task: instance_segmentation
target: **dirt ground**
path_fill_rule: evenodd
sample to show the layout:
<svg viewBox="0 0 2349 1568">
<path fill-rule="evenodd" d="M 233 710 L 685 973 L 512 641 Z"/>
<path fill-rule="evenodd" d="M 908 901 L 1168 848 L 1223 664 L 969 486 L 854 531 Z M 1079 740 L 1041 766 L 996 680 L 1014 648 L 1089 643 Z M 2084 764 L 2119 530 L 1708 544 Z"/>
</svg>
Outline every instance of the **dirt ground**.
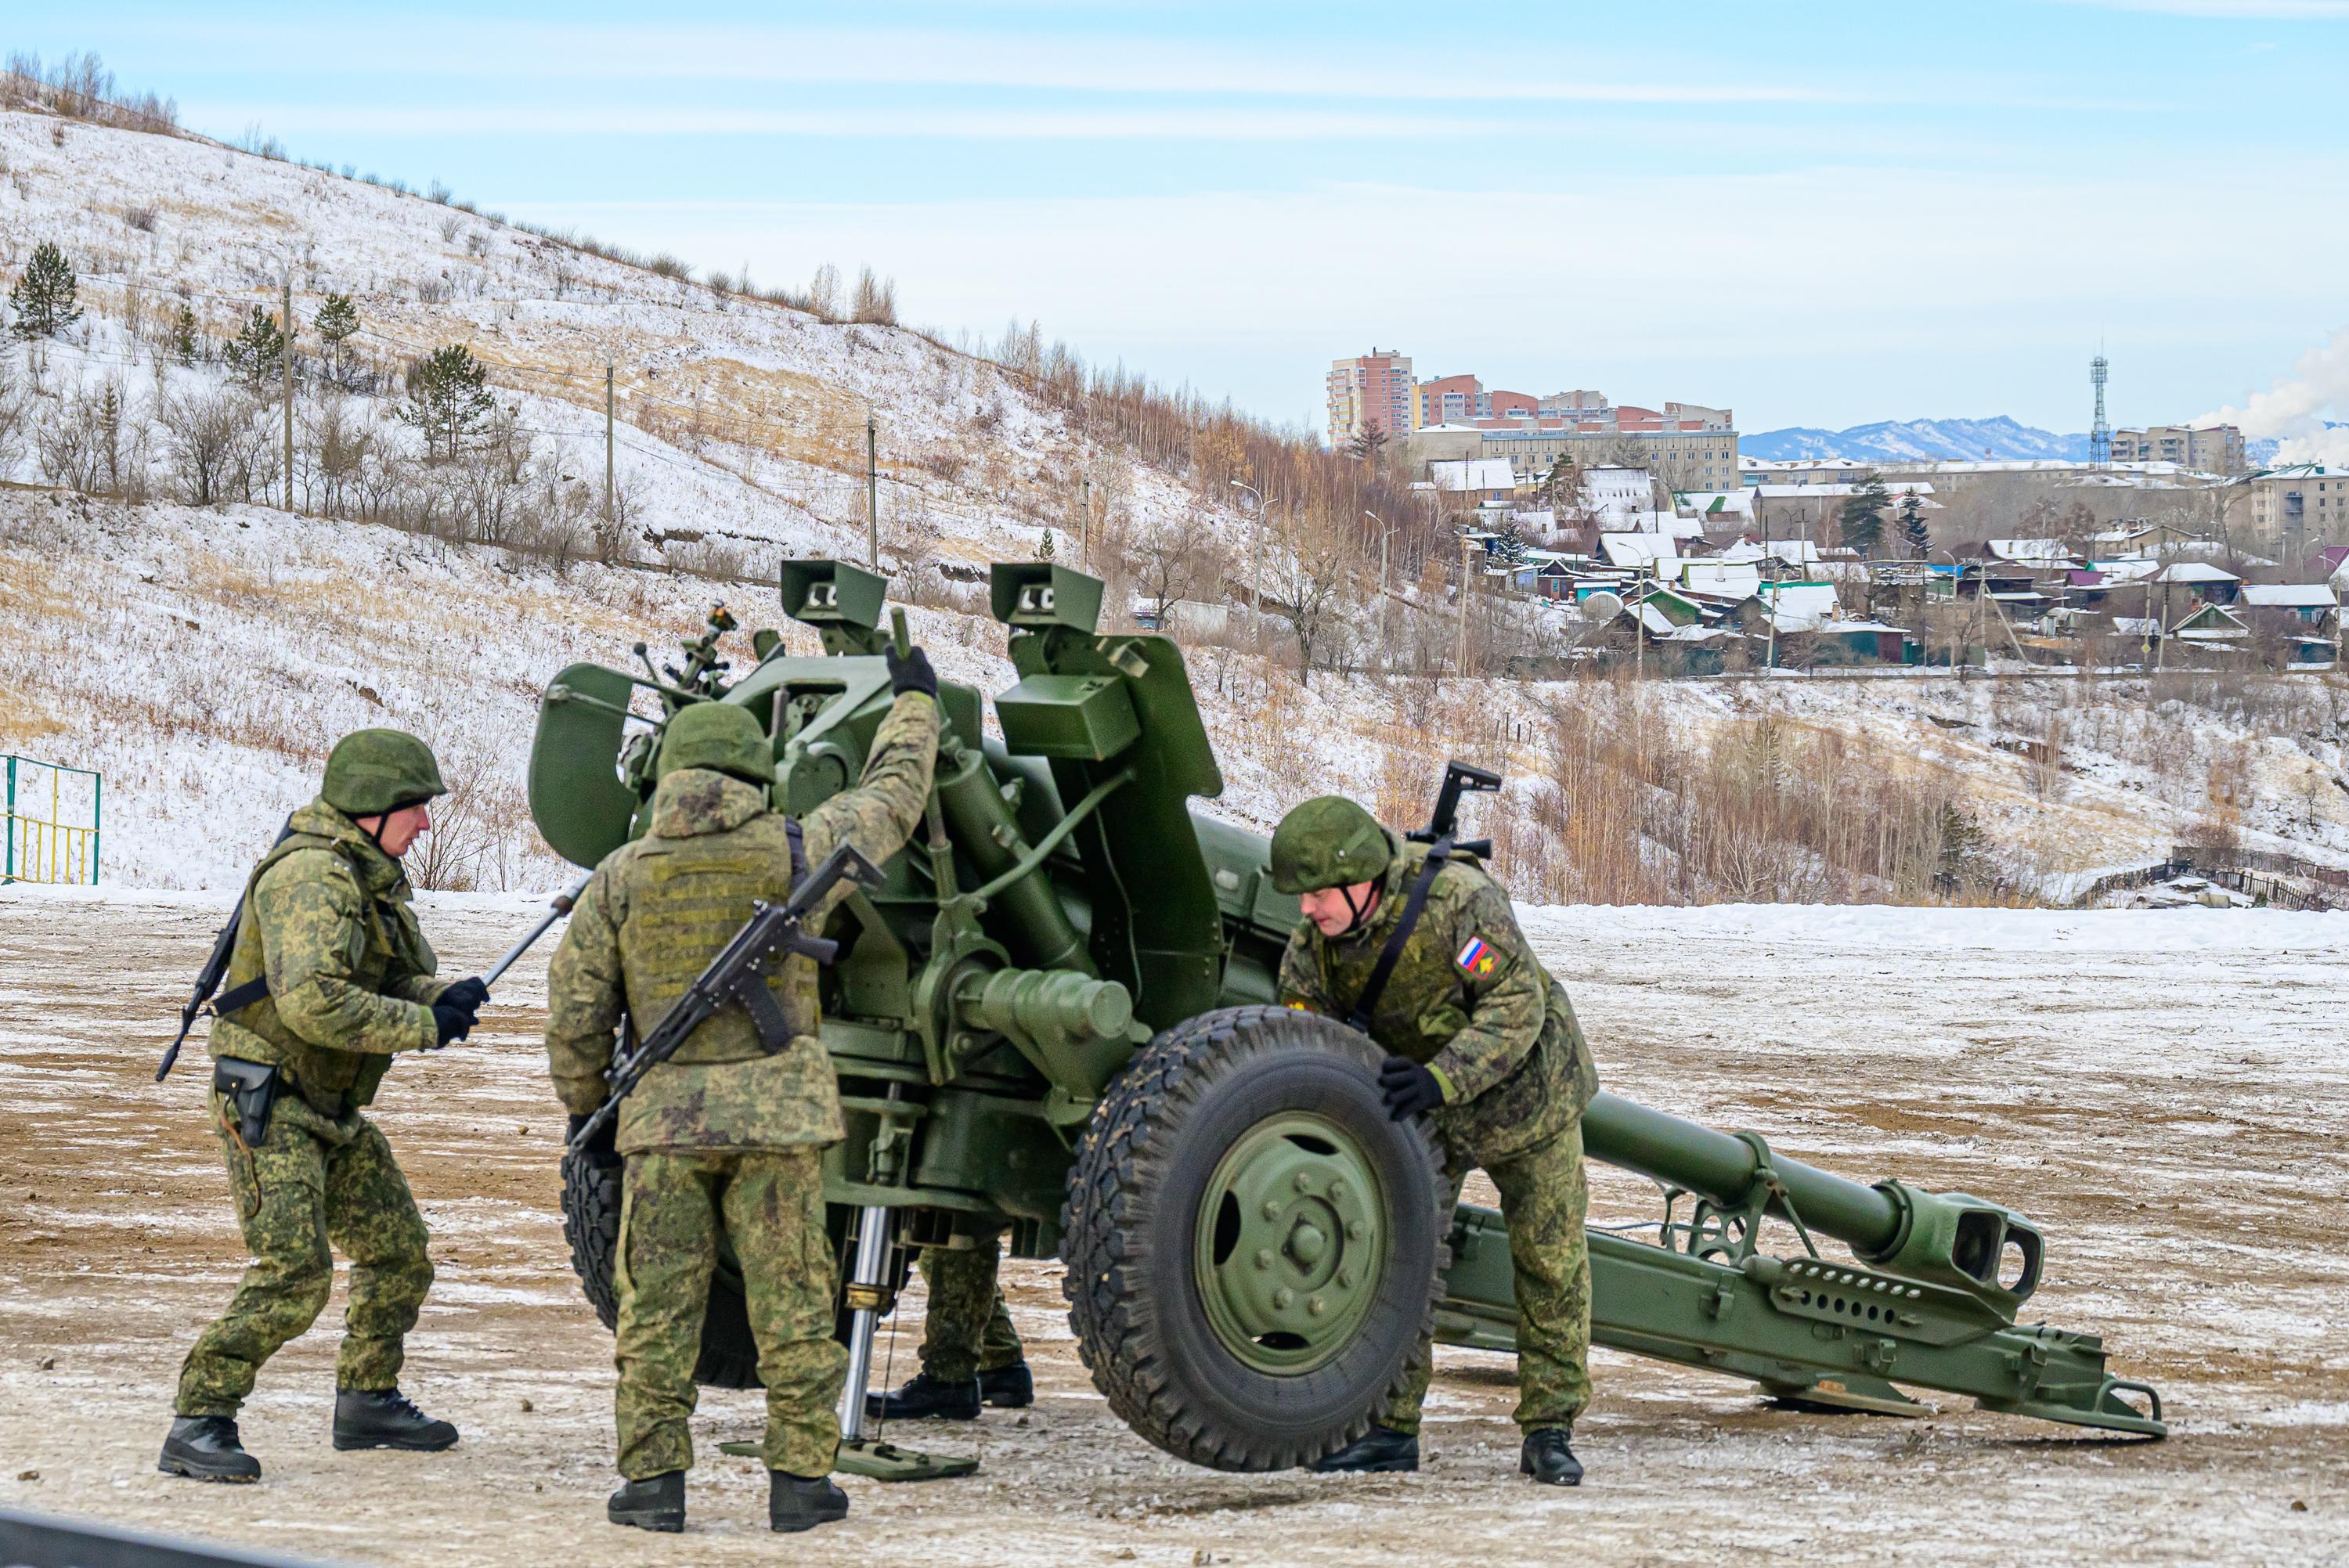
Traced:
<svg viewBox="0 0 2349 1568">
<path fill-rule="evenodd" d="M 1723 1563 L 1761 1551 L 1802 1562 L 2349 1563 L 2349 1068 L 2337 959 L 2343 917 L 2251 912 L 1543 911 L 1527 930 L 1572 988 L 1609 1088 L 1674 1112 L 1766 1132 L 1779 1148 L 1847 1173 L 1979 1191 L 2034 1215 L 2050 1233 L 2048 1318 L 2106 1335 L 2117 1370 L 2161 1387 L 2177 1435 L 2150 1445 L 1971 1411 L 1952 1398 L 1922 1421 L 1778 1413 L 1737 1383 L 1599 1353 L 1597 1401 L 1577 1436 L 1590 1478 L 1578 1492 L 1538 1491 L 1517 1477 L 1506 1358 L 1444 1353 L 1416 1477 L 1226 1476 L 1181 1465 L 1129 1434 L 1092 1391 L 1069 1340 L 1054 1266 L 1023 1263 L 1006 1275 L 1040 1384 L 1034 1410 L 895 1436 L 983 1459 L 975 1479 L 895 1489 L 850 1479 L 851 1521 L 786 1544 L 763 1531 L 763 1477 L 715 1445 L 756 1431 L 754 1395 L 706 1396 L 688 1534 L 648 1538 L 602 1522 L 611 1472 L 609 1345 L 569 1274 L 554 1203 L 559 1117 L 538 1066 L 543 968 L 509 980 L 474 1045 L 396 1067 L 378 1108 L 433 1227 L 439 1279 L 410 1346 L 405 1388 L 466 1434 L 452 1455 L 335 1454 L 326 1442 L 337 1305 L 266 1369 L 243 1429 L 268 1471 L 257 1488 L 203 1487 L 155 1473 L 177 1362 L 243 1266 L 222 1170 L 197 1109 L 207 1063 L 199 1047 L 160 1088 L 150 1067 L 220 912 L 201 894 L 65 899 L 0 891 L 0 1503 L 357 1563 Z M 451 973 L 481 965 L 525 920 L 515 901 L 445 900 L 424 916 Z M 881 1339 L 876 1377 L 910 1371 L 921 1304 L 916 1293 Z M 1600 1218 L 1647 1218 L 1653 1190 L 1609 1171 L 1594 1179 Z"/>
</svg>

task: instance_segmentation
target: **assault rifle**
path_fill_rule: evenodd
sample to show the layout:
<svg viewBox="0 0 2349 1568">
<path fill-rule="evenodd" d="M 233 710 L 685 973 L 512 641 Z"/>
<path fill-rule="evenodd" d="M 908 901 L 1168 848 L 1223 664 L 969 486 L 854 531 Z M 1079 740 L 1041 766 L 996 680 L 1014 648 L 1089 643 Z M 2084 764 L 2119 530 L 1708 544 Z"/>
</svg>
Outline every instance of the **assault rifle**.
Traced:
<svg viewBox="0 0 2349 1568">
<path fill-rule="evenodd" d="M 796 954 L 827 965 L 837 957 L 838 943 L 802 933 L 801 924 L 843 879 L 864 887 L 878 884 L 882 873 L 854 846 L 843 843 L 835 848 L 780 905 L 755 903 L 753 914 L 663 1016 L 659 1025 L 606 1074 L 608 1097 L 569 1141 L 566 1151 L 576 1155 L 587 1149 L 616 1117 L 620 1105 L 652 1068 L 667 1060 L 697 1028 L 724 1006 L 740 1006 L 748 1013 L 763 1041 L 783 1035 L 789 1024 L 769 985 L 770 964 Z"/>
<path fill-rule="evenodd" d="M 229 919 L 216 934 L 214 944 L 193 984 L 191 997 L 181 1008 L 179 1031 L 161 1057 L 154 1075 L 155 1081 L 162 1083 L 172 1070 L 195 1022 L 218 990 L 231 961 L 239 933 L 244 900 L 252 886 L 250 878 L 230 911 Z M 273 850 L 295 834 L 290 814 L 273 845 Z M 260 999 L 256 994 L 237 1006 Z M 236 1005 L 223 1010 L 237 1011 Z M 214 1008 L 214 1016 L 224 1009 Z"/>
<path fill-rule="evenodd" d="M 1407 832 L 1409 841 L 1431 845 L 1449 840 L 1454 851 L 1489 861 L 1493 849 L 1490 839 L 1463 841 L 1457 840 L 1457 813 L 1461 796 L 1464 792 L 1497 792 L 1503 781 L 1499 773 L 1450 759 L 1427 829 Z"/>
</svg>

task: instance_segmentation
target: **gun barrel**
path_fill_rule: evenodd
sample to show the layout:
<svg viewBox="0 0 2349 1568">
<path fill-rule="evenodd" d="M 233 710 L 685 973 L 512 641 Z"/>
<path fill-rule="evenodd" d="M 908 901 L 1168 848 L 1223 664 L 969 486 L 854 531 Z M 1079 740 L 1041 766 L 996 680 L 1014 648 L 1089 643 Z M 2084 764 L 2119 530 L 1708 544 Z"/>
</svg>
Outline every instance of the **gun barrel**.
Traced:
<svg viewBox="0 0 2349 1568">
<path fill-rule="evenodd" d="M 1763 1155 L 1748 1141 L 1601 1091 L 1586 1110 L 1583 1130 L 1586 1149 L 1590 1157 L 1733 1207 L 1749 1202 Z M 1773 1152 L 1768 1161 L 1805 1226 L 1846 1242 L 1865 1255 L 1882 1254 L 1899 1239 L 1906 1217 L 1904 1203 L 1886 1191 L 1840 1177 Z"/>
</svg>

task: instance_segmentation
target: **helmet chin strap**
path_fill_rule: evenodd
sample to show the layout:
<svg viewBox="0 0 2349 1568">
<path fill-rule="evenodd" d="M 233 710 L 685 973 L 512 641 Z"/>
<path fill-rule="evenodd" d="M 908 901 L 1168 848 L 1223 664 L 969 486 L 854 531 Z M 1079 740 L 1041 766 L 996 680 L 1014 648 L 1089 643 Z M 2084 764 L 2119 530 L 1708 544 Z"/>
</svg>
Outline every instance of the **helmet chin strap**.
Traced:
<svg viewBox="0 0 2349 1568">
<path fill-rule="evenodd" d="M 1350 884 L 1339 884 L 1338 890 L 1350 913 L 1350 920 L 1340 935 L 1350 935 L 1360 930 L 1368 917 L 1375 909 L 1378 900 L 1378 887 L 1374 882 L 1361 904 L 1356 903 Z"/>
</svg>

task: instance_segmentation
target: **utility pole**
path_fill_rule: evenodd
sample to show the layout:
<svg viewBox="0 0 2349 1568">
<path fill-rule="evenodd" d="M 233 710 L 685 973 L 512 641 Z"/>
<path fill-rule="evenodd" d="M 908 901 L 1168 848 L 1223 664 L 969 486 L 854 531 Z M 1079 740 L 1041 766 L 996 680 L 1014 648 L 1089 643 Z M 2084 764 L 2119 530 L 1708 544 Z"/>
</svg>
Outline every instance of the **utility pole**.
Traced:
<svg viewBox="0 0 2349 1568">
<path fill-rule="evenodd" d="M 1639 591 L 1639 596 L 1633 609 L 1635 624 L 1635 683 L 1644 682 L 1645 613 L 1647 605 L 1647 593 L 1643 591 L 1648 571 L 1644 562 L 1639 569 L 1635 577 L 1635 590 Z"/>
<path fill-rule="evenodd" d="M 1467 661 L 1469 603 L 1473 580 L 1470 574 L 1470 561 L 1473 540 L 1464 528 L 1462 531 L 1462 562 L 1455 665 L 1458 675 L 1464 679 L 1469 674 Z"/>
<path fill-rule="evenodd" d="M 282 377 L 285 480 L 285 508 L 290 514 L 294 510 L 294 427 L 293 386 L 294 321 L 291 315 L 290 269 L 282 274 Z"/>
<path fill-rule="evenodd" d="M 1080 543 L 1081 559 L 1089 546 L 1090 528 L 1090 472 L 1080 471 Z"/>
<path fill-rule="evenodd" d="M 616 366 L 607 360 L 606 372 L 606 426 L 605 458 L 604 481 L 604 514 L 607 531 L 616 526 L 614 466 L 616 411 Z"/>
<path fill-rule="evenodd" d="M 867 436 L 868 527 L 868 566 L 876 573 L 878 568 L 877 520 L 877 418 L 868 405 Z"/>
</svg>

